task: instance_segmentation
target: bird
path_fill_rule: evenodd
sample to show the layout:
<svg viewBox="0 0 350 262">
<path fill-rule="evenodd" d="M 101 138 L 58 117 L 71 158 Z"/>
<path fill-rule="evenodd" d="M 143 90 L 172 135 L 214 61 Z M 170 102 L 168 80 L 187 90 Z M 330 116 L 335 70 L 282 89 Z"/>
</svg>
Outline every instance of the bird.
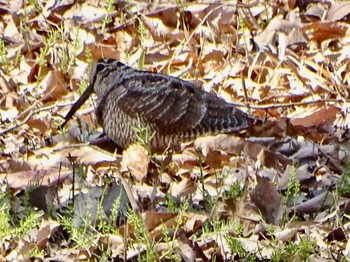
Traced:
<svg viewBox="0 0 350 262">
<path fill-rule="evenodd" d="M 201 136 L 237 133 L 248 128 L 256 123 L 256 119 L 212 93 L 206 91 L 189 82 L 176 77 L 154 72 L 137 70 L 117 60 L 109 58 L 97 60 L 90 73 L 90 83 L 87 89 L 68 113 L 62 126 L 66 123 L 89 96 L 93 91 L 97 96 L 96 118 L 98 124 L 102 127 L 106 136 L 122 148 L 126 148 L 139 139 L 134 127 L 144 127 L 149 133 L 154 135 L 147 145 L 152 152 L 164 152 L 169 149 L 179 150 L 181 143 L 190 141 Z"/>
</svg>

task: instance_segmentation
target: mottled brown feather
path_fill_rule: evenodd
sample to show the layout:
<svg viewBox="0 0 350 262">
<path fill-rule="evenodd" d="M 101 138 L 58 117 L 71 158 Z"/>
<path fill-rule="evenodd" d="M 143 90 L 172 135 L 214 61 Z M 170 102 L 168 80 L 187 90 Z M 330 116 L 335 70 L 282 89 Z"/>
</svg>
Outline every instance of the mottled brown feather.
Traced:
<svg viewBox="0 0 350 262">
<path fill-rule="evenodd" d="M 153 151 L 161 151 L 167 148 L 176 146 L 181 142 L 187 141 L 203 135 L 211 135 L 221 133 L 233 133 L 247 128 L 255 121 L 245 113 L 211 93 L 206 92 L 189 82 L 173 77 L 161 74 L 133 69 L 117 61 L 110 59 L 99 60 L 91 74 L 91 84 L 98 97 L 98 104 L 96 112 L 98 121 L 103 128 L 108 137 L 124 148 L 136 140 L 135 132 L 131 127 L 139 124 L 157 133 L 150 145 Z"/>
</svg>

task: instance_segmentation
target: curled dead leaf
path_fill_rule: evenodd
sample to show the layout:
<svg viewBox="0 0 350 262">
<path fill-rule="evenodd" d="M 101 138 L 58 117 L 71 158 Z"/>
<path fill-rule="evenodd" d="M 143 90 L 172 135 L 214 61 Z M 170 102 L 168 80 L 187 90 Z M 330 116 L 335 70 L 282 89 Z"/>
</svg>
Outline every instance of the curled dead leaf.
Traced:
<svg viewBox="0 0 350 262">
<path fill-rule="evenodd" d="M 145 179 L 146 176 L 148 171 L 148 167 L 150 162 L 150 158 L 146 149 L 142 146 L 138 144 L 134 144 L 130 146 L 123 153 L 123 158 L 121 164 L 121 171 L 129 171 L 131 175 L 136 181 L 141 182 Z"/>
</svg>

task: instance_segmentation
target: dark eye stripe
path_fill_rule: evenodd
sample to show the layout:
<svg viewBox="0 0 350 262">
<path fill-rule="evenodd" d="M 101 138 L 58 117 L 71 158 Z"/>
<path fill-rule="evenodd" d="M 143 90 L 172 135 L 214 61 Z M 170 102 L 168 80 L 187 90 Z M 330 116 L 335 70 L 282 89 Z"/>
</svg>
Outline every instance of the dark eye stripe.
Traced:
<svg viewBox="0 0 350 262">
<path fill-rule="evenodd" d="M 106 61 L 104 62 L 109 63 L 113 63 L 117 60 L 110 58 L 108 58 L 104 60 Z"/>
</svg>

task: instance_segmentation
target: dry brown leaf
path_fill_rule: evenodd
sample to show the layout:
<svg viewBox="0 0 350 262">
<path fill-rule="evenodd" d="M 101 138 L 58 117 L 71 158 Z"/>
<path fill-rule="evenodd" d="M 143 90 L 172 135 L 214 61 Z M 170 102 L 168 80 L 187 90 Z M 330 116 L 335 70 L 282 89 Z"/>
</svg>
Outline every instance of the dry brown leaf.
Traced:
<svg viewBox="0 0 350 262">
<path fill-rule="evenodd" d="M 195 148 L 201 149 L 204 156 L 208 155 L 208 153 L 212 150 L 214 150 L 228 152 L 235 154 L 239 154 L 243 151 L 244 143 L 244 139 L 230 135 L 226 135 L 221 135 L 213 136 L 201 137 L 197 138 L 194 143 Z"/>
<path fill-rule="evenodd" d="M 140 18 L 151 34 L 154 40 L 163 42 L 163 41 L 167 42 L 180 41 L 184 40 L 184 33 L 174 26 L 171 22 L 169 24 L 170 19 L 176 18 L 176 14 L 172 16 L 172 14 L 174 10 L 173 8 L 169 8 L 168 10 L 162 10 L 161 13 L 163 14 L 162 17 L 147 15 L 140 14 Z M 167 14 L 168 11 L 170 16 L 169 16 L 166 21 L 161 19 L 167 17 L 166 12 Z M 175 22 L 176 24 L 176 19 Z"/>
<path fill-rule="evenodd" d="M 54 221 L 48 220 L 42 220 L 41 224 L 36 236 L 36 243 L 38 248 L 41 249 L 45 247 L 51 237 L 56 233 L 60 226 L 60 224 Z"/>
<path fill-rule="evenodd" d="M 291 36 L 288 41 L 282 42 L 277 44 L 283 44 L 285 48 L 285 46 L 294 44 L 300 41 L 299 37 L 298 39 L 297 37 L 297 42 L 293 32 L 301 27 L 301 24 L 296 20 L 292 21 L 288 21 L 284 19 L 280 16 L 275 16 L 269 23 L 265 30 L 263 31 L 259 34 L 257 36 L 254 40 L 261 48 L 261 49 L 265 49 L 267 47 L 271 48 L 273 53 L 277 53 L 275 39 L 277 33 L 277 36 L 279 32 L 282 32 L 288 36 L 291 35 Z"/>
<path fill-rule="evenodd" d="M 345 234 L 345 233 L 342 228 L 337 228 L 332 231 L 326 236 L 326 240 L 330 242 L 337 241 L 346 241 L 347 239 L 346 235 Z"/>
<path fill-rule="evenodd" d="M 269 181 L 265 178 L 257 176 L 257 185 L 254 190 L 250 192 L 250 196 L 252 200 L 256 205 L 258 207 L 267 223 L 278 225 L 282 216 L 281 196 L 279 194 L 275 186 Z"/>
<path fill-rule="evenodd" d="M 204 161 L 205 161 L 206 165 L 207 163 L 211 168 L 215 169 L 219 168 L 230 163 L 230 160 L 231 156 L 227 154 L 219 152 L 220 151 L 210 150 L 206 156 Z"/>
<path fill-rule="evenodd" d="M 6 159 L 8 160 L 4 160 L 0 161 L 0 173 L 13 173 L 23 171 L 27 171 L 31 170 L 31 169 L 30 165 L 26 162 L 21 160 L 15 159 Z"/>
<path fill-rule="evenodd" d="M 197 188 L 194 181 L 191 180 L 184 177 L 181 181 L 177 183 L 173 183 L 170 190 L 171 194 L 176 197 L 180 197 L 187 196 L 194 193 L 197 189 Z"/>
<path fill-rule="evenodd" d="M 210 216 L 206 214 L 202 214 L 189 212 L 185 214 L 187 218 L 184 226 L 183 227 L 188 236 L 196 233 L 202 226 L 207 220 L 209 217 Z"/>
<path fill-rule="evenodd" d="M 302 28 L 303 31 L 308 35 L 309 39 L 317 42 L 321 42 L 328 39 L 337 39 L 345 36 L 347 31 L 349 27 L 345 24 L 341 24 L 333 22 L 316 22 Z"/>
<path fill-rule="evenodd" d="M 292 160 L 282 154 L 273 151 L 261 146 L 262 145 L 256 144 L 251 144 L 248 148 L 249 156 L 253 159 L 257 159 L 261 165 L 265 166 L 269 168 L 273 168 L 277 170 L 278 171 L 283 172 L 287 166 L 292 164 Z M 259 149 L 260 149 L 259 153 L 255 155 L 255 152 Z"/>
<path fill-rule="evenodd" d="M 323 190 L 325 191 L 318 194 L 318 195 L 312 198 L 311 199 L 297 205 L 296 208 L 297 212 L 301 214 L 310 214 L 324 210 L 333 206 L 334 204 L 334 197 L 333 193 L 328 191 L 329 190 Z"/>
<path fill-rule="evenodd" d="M 101 236 L 99 239 L 99 244 L 101 244 L 106 251 L 108 249 L 112 251 L 112 256 L 115 257 L 123 257 L 123 255 L 125 251 L 124 239 L 123 237 L 119 235 L 114 235 L 110 234 L 106 236 Z"/>
<path fill-rule="evenodd" d="M 57 168 L 44 168 L 37 171 L 34 170 L 22 171 L 9 174 L 6 175 L 6 180 L 9 187 L 16 189 L 24 189 L 29 186 L 38 185 L 43 185 L 52 186 L 56 185 L 65 179 L 71 172 L 70 170 L 63 168 L 60 170 Z M 6 174 L 1 174 L 3 180 Z"/>
<path fill-rule="evenodd" d="M 147 212 L 143 213 L 143 218 L 147 227 L 147 229 L 151 232 L 157 228 L 162 225 L 166 225 L 167 228 L 173 228 L 176 224 L 176 219 L 175 219 L 177 215 L 176 213 L 162 213 L 156 212 L 150 211 L 152 212 Z"/>
<path fill-rule="evenodd" d="M 178 7 L 175 0 L 165 2 L 117 1 L 109 8 L 107 1 L 94 0 L 87 2 L 67 0 L 60 1 L 50 0 L 36 4 L 20 1 L 0 1 L 0 45 L 4 47 L 1 58 L 0 101 L 0 130 L 7 130 L 0 136 L 0 166 L 1 178 L 10 180 L 10 188 L 24 189 L 27 184 L 45 184 L 31 189 L 30 202 L 44 211 L 51 204 L 57 188 L 46 186 L 59 183 L 59 166 L 63 165 L 61 175 L 71 174 L 72 164 L 67 158 L 70 153 L 76 165 L 91 165 L 86 171 L 89 190 L 102 181 L 102 174 L 120 171 L 120 158 L 90 146 L 78 146 L 76 142 L 94 139 L 99 133 L 95 129 L 92 99 L 76 114 L 81 116 L 82 128 L 70 124 L 69 134 L 58 133 L 56 125 L 69 109 L 67 105 L 77 99 L 82 81 L 87 80 L 89 63 L 100 58 L 115 58 L 133 67 L 142 66 L 146 69 L 188 79 L 207 91 L 214 91 L 226 101 L 240 104 L 251 103 L 251 113 L 268 121 L 247 131 L 245 140 L 231 136 L 205 137 L 197 140 L 194 145 L 203 149 L 202 163 L 191 143 L 181 154 L 173 155 L 170 163 L 163 157 L 156 158 L 161 167 L 149 163 L 149 157 L 143 151 L 124 156 L 130 166 L 122 168 L 131 171 L 134 180 L 145 182 L 133 184 L 133 192 L 140 208 L 151 212 L 143 219 L 151 229 L 151 236 L 161 241 L 165 223 L 174 245 L 179 251 L 173 258 L 179 260 L 208 260 L 215 256 L 218 261 L 243 259 L 234 253 L 223 236 L 230 236 L 242 243 L 248 255 L 257 254 L 259 260 L 271 259 L 276 243 L 258 237 L 267 233 L 265 228 L 257 228 L 261 216 L 249 198 L 229 199 L 221 194 L 231 189 L 233 183 L 239 182 L 242 188 L 251 188 L 251 174 L 258 170 L 260 176 L 269 177 L 281 190 L 287 187 L 293 161 L 298 163 L 295 171 L 303 193 L 299 196 L 297 209 L 304 219 L 310 219 L 308 213 L 318 212 L 324 199 L 327 207 L 335 204 L 332 198 L 310 197 L 333 187 L 337 183 L 350 150 L 348 145 L 349 131 L 336 129 L 333 125 L 344 127 L 350 126 L 348 101 L 350 77 L 349 54 L 349 3 L 342 1 L 321 2 L 312 0 L 299 1 L 291 0 L 235 3 L 200 3 L 190 2 Z M 350 247 L 343 235 L 348 234 L 349 224 L 342 224 L 342 235 L 332 225 L 340 211 L 347 216 L 349 207 L 345 198 L 332 213 L 327 209 L 316 215 L 313 222 L 308 220 L 285 229 L 275 228 L 275 239 L 285 243 L 291 239 L 298 243 L 306 238 L 316 239 L 317 255 L 312 254 L 309 259 L 340 258 L 349 254 Z M 206 215 L 187 213 L 174 236 L 177 215 L 166 213 L 166 206 L 161 204 L 166 194 L 172 194 L 176 201 L 182 201 L 177 197 L 190 194 L 195 207 L 203 208 L 203 189 L 214 200 L 219 197 L 214 216 L 241 225 L 244 229 L 245 239 L 228 227 L 203 237 L 199 244 L 189 236 L 199 233 L 204 222 L 213 225 Z M 56 251 L 46 247 L 55 229 L 43 224 L 42 229 L 29 231 L 27 236 L 14 243 L 10 235 L 5 241 L 7 261 L 22 259 L 36 246 L 45 249 L 45 255 L 53 260 L 94 259 L 93 254 L 99 252 L 93 244 L 79 250 L 67 249 L 61 239 L 51 238 L 53 245 L 63 247 L 63 258 L 52 254 Z M 258 185 L 251 195 L 267 221 L 276 222 L 275 212 L 278 194 L 274 184 L 261 182 L 258 177 Z M 137 242 L 125 247 L 123 239 L 112 236 L 104 239 L 97 235 L 95 239 L 104 250 L 111 249 L 111 259 L 125 258 L 134 260 L 145 252 L 148 247 Z M 71 185 L 67 178 L 58 192 L 60 202 L 67 202 Z M 118 191 L 113 190 L 105 198 L 103 209 L 107 214 Z M 74 59 L 74 63 L 68 72 L 61 72 L 61 64 L 65 58 Z M 86 208 L 86 202 L 77 200 L 78 206 L 86 212 L 95 213 L 97 204 L 92 210 Z M 168 243 L 159 242 L 162 258 L 166 260 Z M 46 135 L 53 133 L 51 148 L 46 141 Z M 22 215 L 20 198 L 14 209 Z M 99 191 L 89 194 L 92 199 L 99 197 Z M 131 225 L 128 237 L 135 239 Z M 48 41 L 54 34 L 58 38 L 53 42 Z M 203 188 L 198 182 L 199 175 L 203 180 Z M 105 21 L 106 31 L 101 32 Z M 34 242 L 38 235 L 38 245 Z"/>
<path fill-rule="evenodd" d="M 68 146 L 68 147 L 57 150 L 55 154 L 49 154 L 49 156 L 53 157 L 57 156 L 59 160 L 60 158 L 59 156 L 63 157 L 68 158 L 69 155 L 76 157 L 77 161 L 81 164 L 86 165 L 93 165 L 107 163 L 112 164 L 117 159 L 113 155 L 105 151 L 103 151 L 96 147 L 83 145 L 83 146 L 76 147 L 72 148 Z"/>
<path fill-rule="evenodd" d="M 185 232 L 180 230 L 180 231 L 177 238 L 177 244 L 178 250 L 184 262 L 190 262 L 199 260 L 204 262 L 209 261 L 207 257 L 204 254 L 202 250 L 198 245 L 196 242 L 192 241 L 186 236 Z"/>
<path fill-rule="evenodd" d="M 235 223 L 243 225 L 244 230 L 243 231 L 243 235 L 246 236 L 253 234 L 255 230 L 257 225 L 261 220 L 261 216 L 256 208 L 253 204 L 248 202 L 248 201 L 241 198 L 236 199 L 230 198 L 222 201 L 218 201 L 215 208 L 213 212 L 213 216 L 226 221 L 231 221 Z"/>
<path fill-rule="evenodd" d="M 85 24 L 93 22 L 101 21 L 106 15 L 108 11 L 104 8 L 97 7 L 93 6 L 90 2 L 84 2 L 82 3 L 76 4 L 74 5 L 64 13 L 63 18 L 65 20 L 75 20 L 79 19 L 81 22 L 81 24 Z"/>
<path fill-rule="evenodd" d="M 50 127 L 47 125 L 50 124 L 49 118 L 50 118 L 48 114 L 45 115 L 45 118 L 42 113 L 40 119 L 36 119 L 34 118 L 29 119 L 26 123 L 26 125 L 28 125 L 30 129 L 34 130 L 35 133 L 35 130 L 38 130 L 40 134 L 44 134 L 47 133 L 48 130 L 50 130 Z"/>
<path fill-rule="evenodd" d="M 148 167 L 150 162 L 150 158 L 146 149 L 142 146 L 138 144 L 134 144 L 130 146 L 123 153 L 123 158 L 121 164 L 121 171 L 129 171 L 131 175 L 136 181 L 141 182 L 146 178 L 148 171 Z"/>
<path fill-rule="evenodd" d="M 306 108 L 301 108 L 288 116 L 291 118 L 290 122 L 294 125 L 299 125 L 307 127 L 330 124 L 334 122 L 337 116 L 340 111 L 338 107 L 331 105 L 326 105 L 321 107 L 317 106 L 310 106 Z"/>
</svg>

